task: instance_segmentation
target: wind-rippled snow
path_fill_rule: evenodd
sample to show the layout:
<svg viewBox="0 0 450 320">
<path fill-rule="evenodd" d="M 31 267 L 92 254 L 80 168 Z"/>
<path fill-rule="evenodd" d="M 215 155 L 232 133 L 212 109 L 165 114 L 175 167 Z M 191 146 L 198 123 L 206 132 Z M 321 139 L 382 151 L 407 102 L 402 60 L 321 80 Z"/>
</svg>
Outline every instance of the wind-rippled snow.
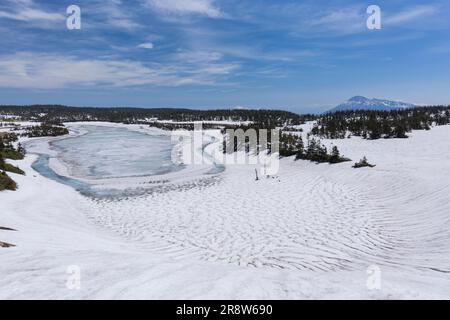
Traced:
<svg viewBox="0 0 450 320">
<path fill-rule="evenodd" d="M 0 200 L 5 209 L 3 225 L 19 230 L 16 234 L 1 234 L 3 240 L 18 246 L 8 251 L 0 251 L 1 259 L 0 297 L 143 298 L 247 298 L 450 298 L 450 125 L 412 134 L 412 138 L 368 141 L 357 138 L 325 142 L 337 145 L 344 155 L 357 161 L 365 155 L 376 168 L 352 169 L 352 162 L 332 165 L 281 159 L 279 176 L 255 180 L 254 168 L 246 166 L 228 166 L 224 172 L 213 176 L 197 175 L 185 181 L 168 181 L 165 188 L 160 186 L 151 192 L 137 196 L 102 199 L 82 197 L 73 190 L 41 177 L 34 177 L 25 160 L 26 177 L 17 176 L 21 189 L 16 193 L 0 194 Z M 84 273 L 83 290 L 71 293 L 64 287 L 65 265 L 80 264 Z M 381 291 L 368 291 L 366 269 L 372 265 L 378 266 L 383 274 Z M 27 279 L 28 283 L 19 283 L 19 276 Z"/>
</svg>

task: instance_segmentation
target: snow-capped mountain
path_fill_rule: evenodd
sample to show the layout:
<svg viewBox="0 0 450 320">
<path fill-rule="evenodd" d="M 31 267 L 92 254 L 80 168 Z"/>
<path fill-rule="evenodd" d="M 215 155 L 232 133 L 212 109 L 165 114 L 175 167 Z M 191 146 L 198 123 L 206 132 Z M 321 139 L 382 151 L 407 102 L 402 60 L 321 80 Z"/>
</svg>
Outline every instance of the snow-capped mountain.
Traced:
<svg viewBox="0 0 450 320">
<path fill-rule="evenodd" d="M 365 97 L 359 96 L 355 96 L 344 103 L 337 106 L 328 112 L 333 112 L 351 110 L 378 110 L 387 111 L 401 109 L 412 108 L 416 107 L 416 105 L 409 103 L 379 99 L 369 99 Z"/>
</svg>

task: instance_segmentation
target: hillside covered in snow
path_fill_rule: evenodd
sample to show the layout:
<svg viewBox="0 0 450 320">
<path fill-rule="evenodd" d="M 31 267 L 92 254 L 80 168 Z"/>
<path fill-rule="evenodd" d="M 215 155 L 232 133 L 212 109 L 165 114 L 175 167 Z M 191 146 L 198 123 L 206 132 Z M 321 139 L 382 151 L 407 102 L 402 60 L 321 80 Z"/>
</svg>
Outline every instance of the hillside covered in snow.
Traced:
<svg viewBox="0 0 450 320">
<path fill-rule="evenodd" d="M 336 140 L 322 140 L 327 147 L 338 146 L 342 154 L 356 161 L 365 156 L 377 167 L 353 169 L 353 162 L 334 164 L 319 164 L 290 157 L 281 159 L 279 174 L 255 180 L 254 166 L 226 166 L 224 171 L 205 174 L 204 170 L 187 169 L 181 176 L 171 177 L 164 181 L 157 177 L 135 180 L 148 191 L 134 195 L 103 197 L 81 195 L 73 186 L 44 177 L 32 168 L 40 154 L 52 154 L 46 143 L 58 138 L 38 138 L 29 141 L 27 158 L 13 162 L 25 171 L 25 175 L 11 175 L 20 187 L 16 192 L 0 192 L 0 240 L 16 246 L 0 249 L 0 299 L 59 299 L 328 299 L 356 298 L 361 299 L 446 299 L 450 297 L 450 206 L 448 199 L 450 188 L 450 126 L 439 126 L 427 131 L 413 131 L 408 139 L 389 139 L 367 140 L 358 137 Z M 135 125 L 115 125 L 137 131 L 156 130 Z M 74 270 L 79 271 L 79 287 L 70 286 Z M 305 137 L 313 125 L 308 123 L 298 128 Z M 211 143 L 206 149 L 212 156 L 221 143 Z M 219 136 L 220 130 L 205 131 L 205 136 Z M 125 187 L 134 180 L 116 180 Z M 379 281 L 370 285 L 374 271 Z"/>
</svg>

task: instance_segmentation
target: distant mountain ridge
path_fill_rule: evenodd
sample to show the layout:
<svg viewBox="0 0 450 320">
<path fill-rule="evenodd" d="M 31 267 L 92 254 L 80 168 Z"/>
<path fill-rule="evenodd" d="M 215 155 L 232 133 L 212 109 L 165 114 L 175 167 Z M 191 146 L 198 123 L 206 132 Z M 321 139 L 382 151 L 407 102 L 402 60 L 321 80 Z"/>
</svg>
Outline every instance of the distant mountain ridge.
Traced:
<svg viewBox="0 0 450 320">
<path fill-rule="evenodd" d="M 406 103 L 397 101 L 393 101 L 381 99 L 371 99 L 361 96 L 356 96 L 343 103 L 327 112 L 333 112 L 355 110 L 370 110 L 389 111 L 401 109 L 414 108 L 418 106 L 410 103 Z"/>
</svg>

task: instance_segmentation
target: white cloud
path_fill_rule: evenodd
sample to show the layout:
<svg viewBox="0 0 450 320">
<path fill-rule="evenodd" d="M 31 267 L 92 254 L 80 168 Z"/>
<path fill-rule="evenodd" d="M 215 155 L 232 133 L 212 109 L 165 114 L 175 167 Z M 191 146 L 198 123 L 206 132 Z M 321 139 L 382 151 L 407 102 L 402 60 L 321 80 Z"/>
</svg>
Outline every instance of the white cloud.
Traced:
<svg viewBox="0 0 450 320">
<path fill-rule="evenodd" d="M 191 84 L 213 85 L 222 77 L 228 75 L 239 67 L 238 65 L 218 62 L 212 63 L 185 64 L 172 61 L 165 65 L 159 64 L 145 65 L 140 62 L 133 61 L 89 59 L 83 59 L 58 55 L 27 53 L 21 53 L 14 55 L 0 56 L 0 87 L 43 89 L 54 89 L 75 86 L 96 86 L 100 85 L 122 87 L 150 85 L 177 86 Z"/>
<path fill-rule="evenodd" d="M 113 28 L 123 30 L 130 32 L 134 32 L 138 29 L 143 27 L 136 18 L 135 12 L 133 7 L 123 3 L 121 0 L 111 0 L 105 1 L 95 0 L 91 0 L 81 7 L 82 12 L 88 12 L 91 18 L 83 20 L 83 29 L 90 31 L 95 31 L 109 29 Z"/>
<path fill-rule="evenodd" d="M 127 6 L 123 4 L 121 0 L 110 0 L 108 1 L 102 1 L 96 5 L 97 12 L 102 12 L 103 16 L 107 17 L 106 21 L 108 25 L 118 28 L 130 30 L 133 30 L 141 26 L 135 21 L 132 14 L 128 13 Z"/>
<path fill-rule="evenodd" d="M 323 32 L 327 33 L 331 32 L 339 34 L 349 34 L 358 33 L 366 30 L 366 17 L 362 6 L 356 5 L 358 6 L 351 6 L 339 8 L 330 8 L 317 14 L 313 14 L 305 18 L 304 26 L 308 32 L 312 32 L 316 31 L 320 33 Z"/>
<path fill-rule="evenodd" d="M 215 62 L 221 60 L 223 57 L 223 55 L 217 52 L 201 51 L 183 51 L 181 50 L 176 53 L 176 59 L 185 63 L 198 63 Z"/>
<path fill-rule="evenodd" d="M 389 16 L 384 20 L 385 24 L 390 25 L 397 25 L 409 22 L 417 19 L 426 17 L 434 14 L 438 11 L 435 7 L 427 5 L 423 5 L 421 6 L 416 6 L 409 9 L 401 12 L 395 15 Z"/>
<path fill-rule="evenodd" d="M 152 49 L 154 48 L 154 44 L 150 42 L 146 42 L 148 43 L 143 43 L 138 45 L 137 47 L 141 49 Z"/>
<path fill-rule="evenodd" d="M 251 60 L 268 61 L 289 62 L 300 61 L 317 55 L 317 53 L 310 50 L 294 49 L 287 50 L 278 48 L 266 50 L 257 46 L 251 46 L 239 45 L 235 46 L 231 45 L 222 45 L 218 43 L 214 43 L 214 49 L 225 55 L 242 59 Z"/>
<path fill-rule="evenodd" d="M 62 21 L 66 18 L 63 14 L 59 13 L 54 13 L 39 9 L 35 6 L 32 0 L 21 0 L 19 1 L 9 1 L 11 4 L 11 10 L 7 11 L 0 11 L 0 18 L 5 18 L 14 20 L 25 21 L 47 21 L 51 22 L 58 21 Z"/>
<path fill-rule="evenodd" d="M 216 18 L 221 16 L 221 11 L 214 5 L 213 0 L 145 0 L 145 3 L 155 9 L 168 13 L 181 15 L 186 14 L 196 14 L 205 15 L 212 18 Z"/>
</svg>

